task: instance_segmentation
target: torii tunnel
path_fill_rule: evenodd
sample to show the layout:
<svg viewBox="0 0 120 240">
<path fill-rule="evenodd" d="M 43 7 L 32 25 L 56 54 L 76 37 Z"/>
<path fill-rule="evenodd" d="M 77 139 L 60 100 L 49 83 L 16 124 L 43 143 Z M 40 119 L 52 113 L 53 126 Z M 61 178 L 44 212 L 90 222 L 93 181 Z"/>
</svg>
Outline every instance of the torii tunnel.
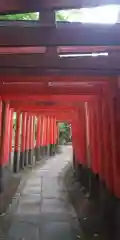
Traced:
<svg viewBox="0 0 120 240">
<path fill-rule="evenodd" d="M 100 5 L 100 1 L 87 1 L 70 0 L 52 0 L 40 1 L 36 0 L 32 1 L 14 0 L 12 1 L 4 0 L 0 2 L 0 14 L 9 14 L 32 12 L 40 12 L 40 19 L 37 21 L 0 21 L 0 121 L 0 130 L 1 134 L 0 145 L 0 193 L 4 193 L 4 173 L 6 169 L 11 168 L 10 158 L 12 150 L 12 137 L 13 113 L 16 112 L 17 120 L 15 138 L 14 159 L 12 165 L 12 170 L 16 173 L 40 160 L 41 150 L 43 154 L 55 154 L 55 146 L 58 141 L 58 121 L 65 121 L 71 124 L 72 128 L 73 163 L 76 173 L 80 176 L 81 182 L 89 188 L 89 178 L 91 179 L 90 190 L 91 194 L 97 191 L 101 194 L 101 188 L 96 187 L 103 184 L 105 189 L 115 198 L 120 202 L 120 81 L 119 77 L 120 73 L 120 24 L 110 25 L 71 23 L 56 23 L 55 18 L 55 11 L 59 10 L 94 6 Z M 37 129 L 35 130 L 35 122 L 37 118 Z M 120 2 L 111 0 L 110 3 L 118 3 Z M 105 1 L 101 1 L 108 4 L 109 0 Z M 35 151 L 35 160 L 32 152 Z M 35 141 L 35 133 L 36 131 L 36 144 Z M 94 52 L 95 56 L 91 56 Z"/>
</svg>

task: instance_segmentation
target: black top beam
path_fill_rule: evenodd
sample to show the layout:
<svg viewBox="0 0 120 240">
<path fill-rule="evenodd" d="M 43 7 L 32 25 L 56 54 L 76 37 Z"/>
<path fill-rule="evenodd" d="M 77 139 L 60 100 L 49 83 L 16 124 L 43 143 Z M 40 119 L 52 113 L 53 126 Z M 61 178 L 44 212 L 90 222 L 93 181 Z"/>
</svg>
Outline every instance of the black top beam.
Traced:
<svg viewBox="0 0 120 240">
<path fill-rule="evenodd" d="M 111 46 L 120 46 L 120 24 L 110 25 L 91 24 L 69 23 L 60 23 L 55 27 L 45 27 L 41 26 L 39 22 L 19 22 L 15 23 L 7 22 L 6 23 L 0 22 L 0 46 Z"/>
<path fill-rule="evenodd" d="M 114 4 L 120 4 L 120 0 L 102 0 L 104 1 L 98 0 L 59 0 L 20 0 L 1 0 L 0 3 L 0 13 L 12 13 L 31 12 L 38 12 L 44 9 L 50 10 L 52 9 L 56 10 L 63 9 L 74 9 L 84 7 L 89 7 L 101 5 Z"/>
<path fill-rule="evenodd" d="M 16 76 L 17 79 L 17 76 L 21 77 L 21 81 L 23 82 L 24 77 L 27 76 L 32 76 L 32 77 L 36 76 L 40 77 L 45 76 L 65 76 L 74 76 L 72 77 L 79 76 L 96 76 L 96 78 L 99 76 L 110 76 L 108 77 L 115 76 L 119 76 L 120 74 L 120 70 L 107 69 L 103 70 L 95 69 L 76 69 L 78 70 L 70 69 L 72 70 L 64 69 L 49 69 L 31 68 L 0 68 L 0 76 L 2 81 L 3 79 L 3 77 L 7 75 Z"/>
<path fill-rule="evenodd" d="M 58 69 L 59 70 L 88 70 L 86 69 L 95 70 L 113 70 L 120 71 L 120 52 L 117 53 L 115 52 L 108 54 L 108 56 L 98 56 L 94 57 L 90 56 L 74 57 L 61 57 L 53 55 L 53 56 L 46 55 L 42 54 L 0 54 L 0 68 L 24 68 L 29 69 L 29 68 L 45 70 L 49 69 L 54 70 Z"/>
</svg>

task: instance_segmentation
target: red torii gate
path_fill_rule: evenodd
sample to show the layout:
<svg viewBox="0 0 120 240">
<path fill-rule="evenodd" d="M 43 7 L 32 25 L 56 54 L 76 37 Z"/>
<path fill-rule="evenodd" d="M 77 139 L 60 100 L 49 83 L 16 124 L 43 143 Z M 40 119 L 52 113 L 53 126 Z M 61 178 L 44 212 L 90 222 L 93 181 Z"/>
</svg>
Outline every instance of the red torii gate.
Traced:
<svg viewBox="0 0 120 240">
<path fill-rule="evenodd" d="M 55 1 L 51 0 L 41 1 L 11 1 L 5 0 L 0 2 L 0 13 L 12 13 L 40 11 L 41 24 L 38 22 L 26 24 L 25 22 L 9 23 L 8 21 L 0 23 L 0 94 L 1 98 L 0 113 L 2 121 L 0 126 L 1 130 L 0 159 L 0 178 L 2 178 L 3 165 L 7 165 L 9 152 L 11 149 L 11 137 L 12 113 L 16 108 L 17 112 L 17 129 L 15 139 L 14 171 L 16 172 L 25 165 L 32 164 L 35 134 L 35 122 L 37 116 L 37 130 L 36 149 L 39 155 L 38 147 L 51 143 L 55 143 L 56 139 L 56 119 L 70 121 L 72 125 L 74 154 L 75 158 L 74 160 L 75 168 L 86 175 L 86 170 L 90 172 L 94 180 L 98 177 L 100 182 L 104 183 L 109 192 L 119 199 L 120 197 L 120 166 L 119 162 L 120 152 L 119 148 L 120 138 L 120 113 L 119 108 L 120 104 L 119 93 L 119 79 L 120 69 L 119 64 L 120 56 L 119 52 L 120 48 L 120 28 L 119 24 L 112 26 L 104 25 L 84 25 L 76 23 L 69 24 L 61 23 L 55 23 L 55 10 L 66 8 L 81 7 L 86 7 L 86 3 L 78 1 Z M 63 54 L 76 53 L 88 53 L 99 52 L 108 52 L 108 56 L 70 58 L 63 58 Z M 19 142 L 21 113 L 22 111 L 22 133 L 21 152 L 20 163 L 18 160 L 18 152 Z M 88 1 L 87 6 L 99 5 L 100 1 Z M 42 133 L 42 137 L 40 137 L 40 128 L 46 129 Z M 7 151 L 4 147 L 7 146 Z M 41 119 L 44 119 L 42 123 Z M 39 159 L 37 154 L 37 160 Z M 84 182 L 84 179 L 80 179 Z"/>
</svg>

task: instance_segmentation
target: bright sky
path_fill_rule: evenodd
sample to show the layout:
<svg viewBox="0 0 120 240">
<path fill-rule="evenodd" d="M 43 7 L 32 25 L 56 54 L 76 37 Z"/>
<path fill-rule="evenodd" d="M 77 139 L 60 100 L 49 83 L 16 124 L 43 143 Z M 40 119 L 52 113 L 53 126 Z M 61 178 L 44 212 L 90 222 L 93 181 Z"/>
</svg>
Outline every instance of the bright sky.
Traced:
<svg viewBox="0 0 120 240">
<path fill-rule="evenodd" d="M 108 5 L 108 6 L 92 8 L 86 8 L 79 10 L 64 11 L 64 15 L 67 16 L 68 16 L 68 21 L 73 22 L 91 23 L 109 24 L 115 24 L 118 20 L 118 16 L 119 18 L 119 24 L 120 22 L 120 5 Z M 108 53 L 103 53 L 99 54 L 97 53 L 93 53 L 91 54 L 79 54 L 75 55 L 73 54 L 69 55 L 63 54 L 59 56 L 62 57 L 72 57 L 81 56 L 79 57 L 85 56 L 89 56 L 96 57 L 101 55 L 106 56 L 108 56 Z"/>
<path fill-rule="evenodd" d="M 69 11 L 73 14 L 68 13 L 69 18 L 68 18 L 70 22 L 75 22 L 75 21 L 79 22 L 88 23 L 100 23 L 113 24 L 117 22 L 119 13 L 120 11 L 120 5 L 107 5 L 107 6 L 92 8 L 84 8 L 80 10 L 73 10 Z"/>
</svg>

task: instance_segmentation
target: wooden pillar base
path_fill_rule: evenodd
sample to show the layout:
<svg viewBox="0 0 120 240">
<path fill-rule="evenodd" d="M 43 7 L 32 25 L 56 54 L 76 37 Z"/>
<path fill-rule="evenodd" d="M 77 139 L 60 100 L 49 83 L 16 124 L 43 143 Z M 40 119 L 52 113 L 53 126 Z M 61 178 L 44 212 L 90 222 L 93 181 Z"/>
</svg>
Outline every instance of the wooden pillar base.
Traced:
<svg viewBox="0 0 120 240">
<path fill-rule="evenodd" d="M 50 144 L 50 156 L 52 156 L 52 144 Z"/>
<path fill-rule="evenodd" d="M 113 239 L 119 240 L 120 238 L 120 198 L 117 202 L 117 204 L 115 204 L 114 209 L 114 217 L 113 215 L 114 219 L 113 218 L 114 221 L 114 226 L 115 224 L 114 228 Z"/>
<path fill-rule="evenodd" d="M 75 154 L 73 150 L 73 165 L 75 172 L 75 174 L 77 178 L 80 182 L 86 189 L 87 192 L 89 192 L 89 196 L 96 199 L 99 198 L 99 194 L 100 188 L 99 179 L 98 175 L 93 173 L 91 170 L 92 169 L 87 168 L 87 167 L 80 164 L 80 161 L 79 161 L 75 159 Z"/>
<path fill-rule="evenodd" d="M 46 146 L 42 146 L 41 149 L 41 153 L 42 157 L 45 157 L 46 155 Z"/>
<path fill-rule="evenodd" d="M 13 170 L 13 158 L 12 160 L 13 155 L 11 151 L 9 154 L 9 164 L 10 170 Z"/>
<path fill-rule="evenodd" d="M 99 199 L 100 193 L 100 187 L 99 176 L 91 171 L 92 170 L 84 166 L 82 166 L 80 170 L 80 178 L 79 178 L 81 183 L 86 189 L 89 193 L 89 197 L 96 199 L 96 200 Z"/>
<path fill-rule="evenodd" d="M 25 150 L 25 155 L 24 162 L 24 166 L 28 166 L 28 151 L 30 150 Z"/>
<path fill-rule="evenodd" d="M 120 210 L 119 212 L 120 201 L 115 198 L 113 194 L 111 194 L 107 188 L 106 189 L 105 184 L 102 185 L 103 189 L 102 192 L 99 193 L 103 196 L 99 196 L 101 197 L 100 204 L 101 202 L 101 212 L 103 212 L 103 217 L 105 220 L 105 222 L 108 234 L 108 239 L 111 240 L 116 239 L 116 240 L 120 239 L 120 223 L 119 225 L 120 217 Z"/>
<path fill-rule="evenodd" d="M 3 191 L 3 168 L 0 164 L 0 195 Z"/>
<path fill-rule="evenodd" d="M 55 155 L 56 151 L 56 146 L 57 145 L 53 144 L 53 155 Z"/>
<path fill-rule="evenodd" d="M 80 181 L 81 179 L 80 180 L 81 176 L 82 165 L 77 162 L 79 161 L 76 161 L 74 152 L 73 155 L 73 166 L 75 173 L 76 178 Z"/>
<path fill-rule="evenodd" d="M 55 148 L 54 144 L 50 144 L 50 156 L 56 155 L 55 154 Z"/>
<path fill-rule="evenodd" d="M 31 149 L 29 150 L 28 151 L 28 164 L 31 165 L 33 164 L 33 150 Z"/>
<path fill-rule="evenodd" d="M 41 161 L 42 158 L 41 147 L 39 147 L 39 158 Z"/>
<path fill-rule="evenodd" d="M 24 169 L 25 156 L 25 152 L 20 152 L 20 169 Z"/>
<path fill-rule="evenodd" d="M 48 154 L 48 146 L 45 146 L 45 156 L 49 155 Z"/>
<path fill-rule="evenodd" d="M 14 173 L 18 173 L 20 169 L 19 166 L 19 153 L 20 152 L 16 151 L 14 153 L 14 158 L 13 167 L 13 171 Z"/>
<path fill-rule="evenodd" d="M 50 145 L 48 145 L 47 148 L 47 155 L 49 158 L 50 154 Z"/>
<path fill-rule="evenodd" d="M 40 147 L 36 147 L 35 150 L 35 157 L 36 161 L 40 161 L 40 155 L 41 155 L 40 151 Z"/>
</svg>

